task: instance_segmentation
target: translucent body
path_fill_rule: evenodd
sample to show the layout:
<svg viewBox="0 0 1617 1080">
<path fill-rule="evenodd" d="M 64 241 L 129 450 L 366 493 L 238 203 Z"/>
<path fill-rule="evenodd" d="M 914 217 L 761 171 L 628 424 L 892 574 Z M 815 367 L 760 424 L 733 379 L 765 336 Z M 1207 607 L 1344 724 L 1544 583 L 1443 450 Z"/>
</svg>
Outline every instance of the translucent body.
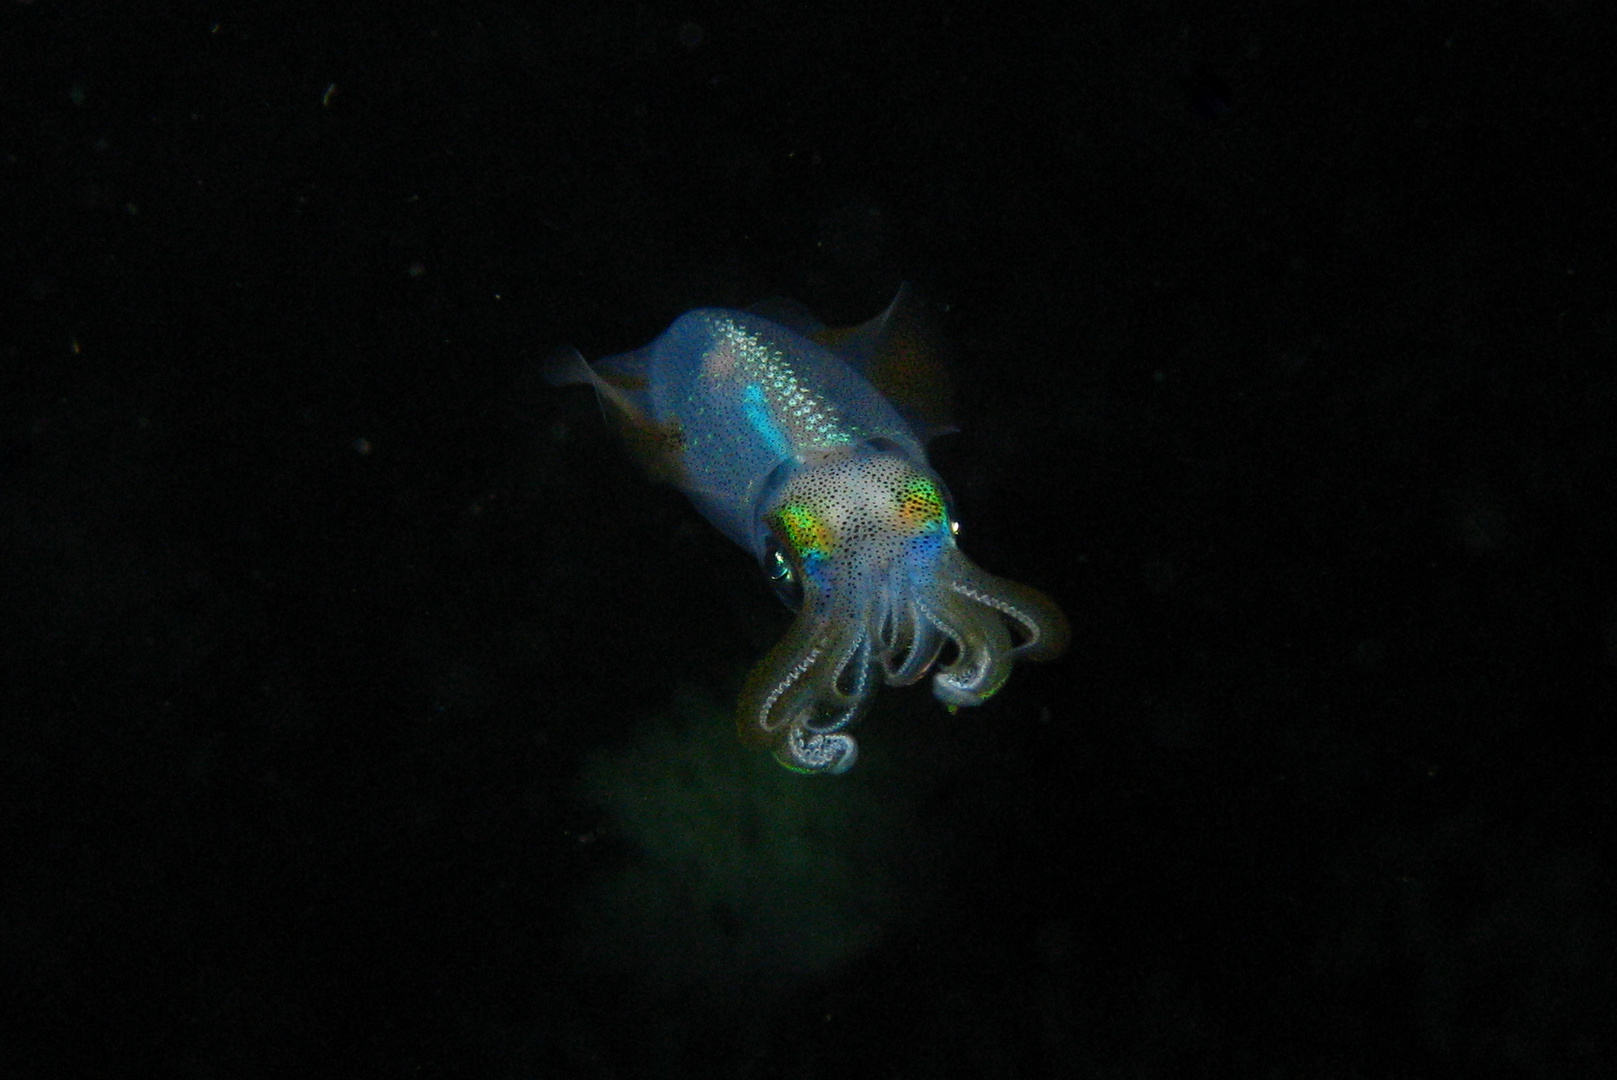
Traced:
<svg viewBox="0 0 1617 1080">
<path fill-rule="evenodd" d="M 768 747 L 790 769 L 837 773 L 852 767 L 858 748 L 848 729 L 868 707 L 878 685 L 913 683 L 931 672 L 935 697 L 950 707 L 978 705 L 1002 686 L 1015 659 L 1052 658 L 1066 645 L 1067 625 L 1058 608 L 1038 591 L 984 573 L 959 550 L 947 492 L 927 461 L 922 440 L 909 419 L 941 416 L 936 401 L 888 400 L 871 379 L 902 386 L 937 386 L 937 380 L 912 378 L 924 358 L 914 355 L 901 295 L 883 316 L 849 332 L 828 331 L 795 306 L 777 304 L 770 314 L 703 308 L 684 314 L 646 348 L 604 360 L 593 369 L 575 354 L 555 365 L 553 382 L 591 382 L 628 443 L 656 477 L 678 485 L 713 524 L 755 555 L 797 616 L 787 636 L 754 668 L 742 692 L 737 723 L 745 741 Z"/>
</svg>

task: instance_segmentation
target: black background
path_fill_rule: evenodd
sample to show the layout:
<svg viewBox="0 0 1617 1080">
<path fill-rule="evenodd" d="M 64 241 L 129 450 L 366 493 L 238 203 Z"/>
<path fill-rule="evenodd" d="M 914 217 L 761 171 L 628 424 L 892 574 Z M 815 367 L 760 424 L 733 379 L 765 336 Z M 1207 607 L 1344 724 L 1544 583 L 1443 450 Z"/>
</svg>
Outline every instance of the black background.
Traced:
<svg viewBox="0 0 1617 1080">
<path fill-rule="evenodd" d="M 1614 97 L 1602 4 L 1136 4 L 1070 9 L 1060 16 L 863 4 L 455 5 L 343 15 L 186 4 L 8 4 L 0 140 L 0 807 L 0 1067 L 6 1075 L 1541 1077 L 1591 1076 L 1613 1051 L 1612 723 L 1617 652 L 1613 263 L 1608 231 Z M 586 393 L 544 390 L 537 367 L 562 344 L 596 356 L 642 345 L 686 308 L 794 295 L 837 325 L 871 317 L 908 278 L 945 311 L 965 429 L 936 448 L 978 562 L 1057 596 L 1076 625 L 1064 660 L 1021 670 L 990 706 L 951 718 L 922 690 L 888 693 L 861 730 L 862 762 L 841 779 L 791 777 L 734 741 L 728 703 L 787 620 L 745 555 L 620 457 Z"/>
</svg>

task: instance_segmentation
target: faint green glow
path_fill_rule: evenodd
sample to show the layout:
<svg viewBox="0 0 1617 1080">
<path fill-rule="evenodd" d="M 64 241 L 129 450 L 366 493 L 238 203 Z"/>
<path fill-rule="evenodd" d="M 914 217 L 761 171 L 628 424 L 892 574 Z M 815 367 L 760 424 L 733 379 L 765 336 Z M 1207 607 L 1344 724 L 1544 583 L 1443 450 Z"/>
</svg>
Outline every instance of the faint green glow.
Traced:
<svg viewBox="0 0 1617 1080">
<path fill-rule="evenodd" d="M 628 842 L 634 854 L 584 897 L 581 911 L 592 961 L 606 959 L 656 985 L 753 986 L 759 978 L 823 975 L 871 948 L 900 915 L 927 906 L 915 893 L 931 863 L 932 840 L 911 822 L 918 784 L 883 767 L 879 758 L 831 785 L 782 770 L 770 756 L 747 749 L 737 741 L 729 708 L 686 695 L 665 717 L 645 722 L 634 742 L 621 754 L 592 760 L 583 779 L 584 793 L 614 817 L 613 833 Z"/>
</svg>

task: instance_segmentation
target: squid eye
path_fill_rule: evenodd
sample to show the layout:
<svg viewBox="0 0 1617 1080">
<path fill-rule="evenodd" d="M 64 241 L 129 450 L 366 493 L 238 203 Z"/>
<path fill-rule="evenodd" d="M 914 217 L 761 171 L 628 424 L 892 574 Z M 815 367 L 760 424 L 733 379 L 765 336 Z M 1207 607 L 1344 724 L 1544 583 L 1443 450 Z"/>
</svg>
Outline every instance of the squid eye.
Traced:
<svg viewBox="0 0 1617 1080">
<path fill-rule="evenodd" d="M 960 532 L 961 528 L 959 521 L 951 516 L 949 519 L 949 527 L 951 535 L 958 536 Z"/>
<path fill-rule="evenodd" d="M 769 583 L 783 603 L 794 612 L 801 607 L 803 592 L 799 576 L 779 544 L 772 538 L 767 541 L 764 557 L 764 567 Z"/>
</svg>

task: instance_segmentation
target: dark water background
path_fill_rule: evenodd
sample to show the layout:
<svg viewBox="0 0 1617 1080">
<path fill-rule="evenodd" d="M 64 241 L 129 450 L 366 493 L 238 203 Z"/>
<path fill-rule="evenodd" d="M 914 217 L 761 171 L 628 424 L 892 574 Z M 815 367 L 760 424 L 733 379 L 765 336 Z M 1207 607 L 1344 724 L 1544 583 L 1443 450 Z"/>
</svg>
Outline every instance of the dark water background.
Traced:
<svg viewBox="0 0 1617 1080">
<path fill-rule="evenodd" d="M 0 53 L 0 983 L 4 1076 L 983 1077 L 1591 1077 L 1613 1055 L 1612 727 L 1617 714 L 1617 328 L 1609 215 L 1615 98 L 1601 5 L 1562 3 L 1111 5 L 1050 18 L 938 6 L 460 4 L 310 16 L 191 5 L 9 4 Z M 923 691 L 888 693 L 862 729 L 862 763 L 841 780 L 794 778 L 735 743 L 728 712 L 742 675 L 787 623 L 755 568 L 671 491 L 648 486 L 616 451 L 587 394 L 546 392 L 536 368 L 560 344 L 595 356 L 641 345 L 686 308 L 793 295 L 839 324 L 869 318 L 907 278 L 945 309 L 966 430 L 937 448 L 978 562 L 1056 595 L 1076 624 L 1066 659 L 1020 672 L 988 708 L 949 718 Z"/>
</svg>

